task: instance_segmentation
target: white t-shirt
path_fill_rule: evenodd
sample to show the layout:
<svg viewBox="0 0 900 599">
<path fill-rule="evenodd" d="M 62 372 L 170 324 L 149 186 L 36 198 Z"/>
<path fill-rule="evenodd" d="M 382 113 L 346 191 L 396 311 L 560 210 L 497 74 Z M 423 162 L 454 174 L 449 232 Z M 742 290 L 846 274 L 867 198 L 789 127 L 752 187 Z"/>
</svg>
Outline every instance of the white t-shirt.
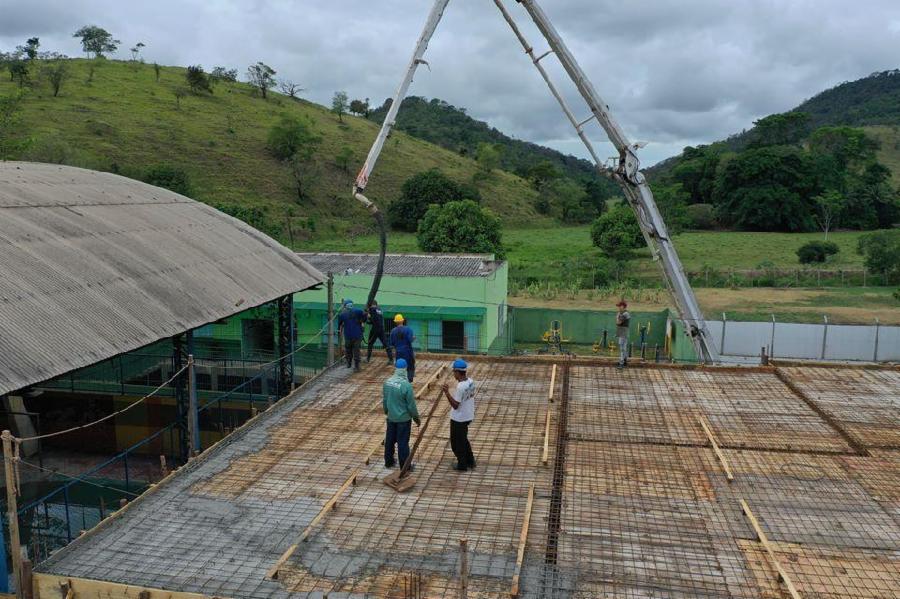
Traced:
<svg viewBox="0 0 900 599">
<path fill-rule="evenodd" d="M 451 408 L 450 415 L 451 420 L 459 422 L 467 422 L 473 420 L 475 415 L 475 384 L 472 379 L 468 378 L 466 380 L 458 383 L 453 395 L 455 401 L 459 402 L 459 406 L 456 410 Z"/>
</svg>

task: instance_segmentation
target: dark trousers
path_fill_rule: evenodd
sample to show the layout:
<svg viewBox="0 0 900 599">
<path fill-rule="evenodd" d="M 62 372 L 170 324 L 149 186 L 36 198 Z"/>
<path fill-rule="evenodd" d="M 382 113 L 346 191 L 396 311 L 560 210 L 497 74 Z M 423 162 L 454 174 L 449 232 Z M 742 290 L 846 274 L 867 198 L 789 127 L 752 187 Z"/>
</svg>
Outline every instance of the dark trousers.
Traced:
<svg viewBox="0 0 900 599">
<path fill-rule="evenodd" d="M 414 354 L 402 353 L 398 351 L 397 354 L 397 358 L 406 360 L 407 364 L 407 372 L 408 380 L 411 384 L 413 382 L 415 373 L 415 358 Z"/>
<path fill-rule="evenodd" d="M 450 422 L 450 438 L 451 448 L 457 460 L 460 467 L 467 468 L 474 468 L 476 463 L 468 438 L 468 429 L 471 421 L 465 422 L 459 422 L 452 420 Z"/>
<path fill-rule="evenodd" d="M 392 364 L 394 360 L 393 355 L 393 350 L 389 343 L 385 334 L 384 330 L 376 330 L 374 327 L 370 329 L 368 338 L 367 361 L 371 359 L 374 344 L 376 340 L 381 342 L 387 353 L 388 359 Z"/>
<path fill-rule="evenodd" d="M 411 421 L 399 422 L 392 422 L 388 421 L 386 429 L 384 458 L 385 460 L 385 465 L 389 467 L 395 464 L 394 458 L 396 445 L 400 466 L 404 464 L 410 453 L 409 443 L 411 431 Z"/>
<path fill-rule="evenodd" d="M 359 369 L 361 356 L 361 346 L 362 338 L 356 339 L 345 339 L 345 357 L 348 368 L 355 364 L 355 368 Z"/>
</svg>

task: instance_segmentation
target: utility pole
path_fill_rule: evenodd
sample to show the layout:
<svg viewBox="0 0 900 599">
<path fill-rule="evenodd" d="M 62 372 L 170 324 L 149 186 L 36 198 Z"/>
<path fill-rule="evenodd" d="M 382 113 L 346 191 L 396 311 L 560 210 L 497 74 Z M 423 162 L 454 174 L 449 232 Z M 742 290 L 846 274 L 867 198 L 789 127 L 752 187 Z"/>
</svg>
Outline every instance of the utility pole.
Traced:
<svg viewBox="0 0 900 599">
<path fill-rule="evenodd" d="M 188 375 L 187 380 L 189 404 L 188 417 L 188 428 L 189 434 L 190 456 L 192 457 L 200 452 L 199 414 L 196 384 L 195 365 L 193 354 L 189 354 L 187 360 Z"/>
<path fill-rule="evenodd" d="M 14 576 L 15 590 L 17 599 L 23 599 L 25 595 L 23 587 L 22 572 L 22 558 L 18 520 L 17 496 L 18 490 L 15 481 L 12 445 L 13 437 L 9 430 L 4 430 L 0 436 L 2 438 L 7 499 L 9 529 L 10 537 L 10 547 Z"/>
<path fill-rule="evenodd" d="M 329 272 L 327 276 L 327 362 L 328 367 L 334 363 L 335 358 L 334 335 L 334 281 L 333 274 Z"/>
</svg>

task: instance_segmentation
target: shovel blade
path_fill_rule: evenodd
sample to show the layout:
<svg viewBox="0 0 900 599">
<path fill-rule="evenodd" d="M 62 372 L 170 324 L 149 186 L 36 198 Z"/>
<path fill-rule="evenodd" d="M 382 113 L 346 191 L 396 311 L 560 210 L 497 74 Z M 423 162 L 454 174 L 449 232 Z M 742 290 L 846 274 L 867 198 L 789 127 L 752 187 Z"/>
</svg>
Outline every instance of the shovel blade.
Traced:
<svg viewBox="0 0 900 599">
<path fill-rule="evenodd" d="M 390 474 L 383 479 L 384 484 L 390 487 L 400 494 L 411 489 L 416 484 L 416 479 L 414 475 L 408 474 L 402 477 L 400 471 L 398 471 Z"/>
</svg>

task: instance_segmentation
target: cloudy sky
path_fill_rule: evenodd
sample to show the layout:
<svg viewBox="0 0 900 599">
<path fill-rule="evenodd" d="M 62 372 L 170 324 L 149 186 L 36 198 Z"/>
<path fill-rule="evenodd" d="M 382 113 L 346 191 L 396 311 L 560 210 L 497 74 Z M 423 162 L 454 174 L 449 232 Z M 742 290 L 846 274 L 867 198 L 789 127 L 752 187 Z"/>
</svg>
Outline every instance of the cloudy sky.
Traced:
<svg viewBox="0 0 900 599">
<path fill-rule="evenodd" d="M 541 3 L 631 139 L 649 142 L 640 154 L 647 165 L 674 154 L 686 145 L 713 141 L 748 127 L 760 116 L 786 110 L 823 89 L 877 71 L 900 67 L 900 2 L 893 0 L 545 0 Z M 127 48 L 142 40 L 145 60 L 174 65 L 222 65 L 246 71 L 246 66 L 260 59 L 276 69 L 279 77 L 302 84 L 307 98 L 327 104 L 335 90 L 345 90 L 353 97 L 370 97 L 375 104 L 394 93 L 432 0 L 31 0 L 0 0 L 0 49 L 8 50 L 33 35 L 41 37 L 42 49 L 80 56 L 80 44 L 70 35 L 82 24 L 102 25 L 123 42 L 118 57 L 128 57 Z M 410 93 L 442 98 L 511 135 L 580 155 L 586 154 L 491 0 L 453 0 L 426 56 L 432 70 L 421 70 Z M 540 54 L 545 47 L 523 9 L 512 0 L 505 2 Z M 588 117 L 587 109 L 568 94 L 577 116 Z M 562 88 L 563 74 L 558 67 L 550 70 Z M 605 139 L 599 128 L 591 134 L 599 142 Z"/>
</svg>

